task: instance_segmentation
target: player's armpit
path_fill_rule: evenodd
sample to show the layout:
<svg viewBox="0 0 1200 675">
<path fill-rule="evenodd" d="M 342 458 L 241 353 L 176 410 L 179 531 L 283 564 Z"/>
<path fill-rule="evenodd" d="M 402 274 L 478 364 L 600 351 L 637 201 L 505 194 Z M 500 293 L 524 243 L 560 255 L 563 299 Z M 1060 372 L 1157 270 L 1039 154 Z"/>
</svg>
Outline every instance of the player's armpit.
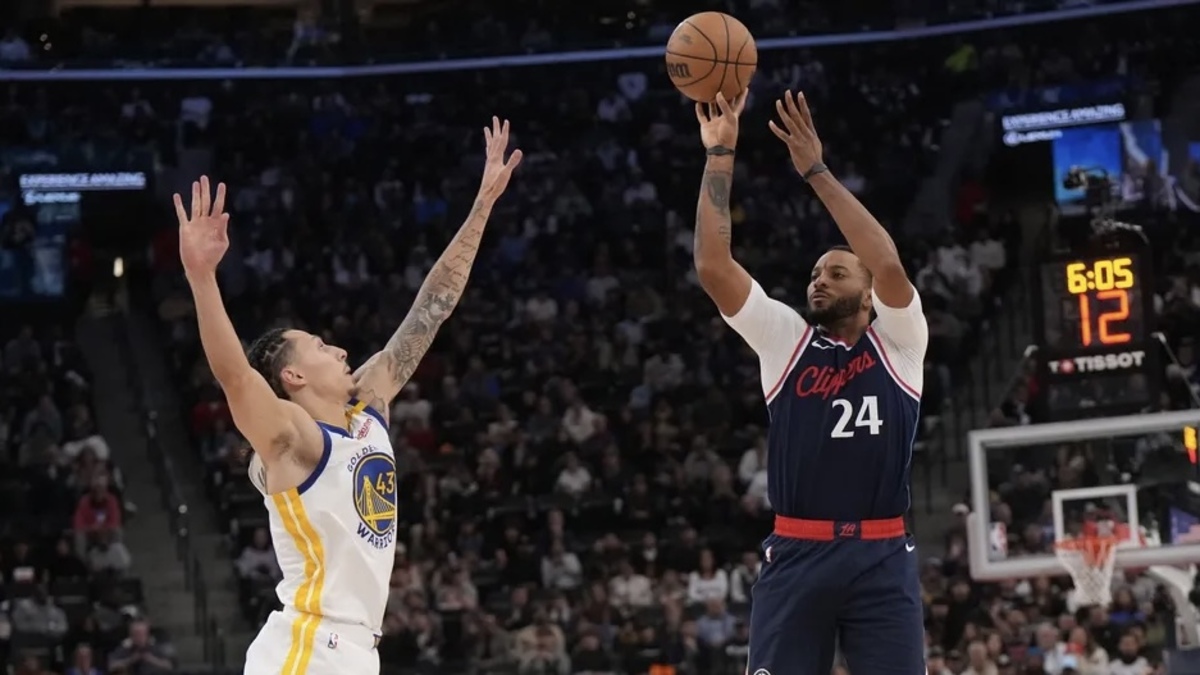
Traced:
<svg viewBox="0 0 1200 675">
<path fill-rule="evenodd" d="M 764 394 L 769 396 L 779 381 L 787 372 L 799 345 L 809 331 L 809 326 L 796 310 L 777 300 L 770 298 L 758 283 L 752 280 L 749 294 L 740 310 L 732 316 L 721 315 L 727 324 L 737 332 L 758 355 Z"/>
<path fill-rule="evenodd" d="M 288 453 L 318 456 L 323 446 L 322 433 L 309 414 L 292 402 L 279 398 L 261 375 L 254 371 L 248 371 L 245 375 L 221 384 L 227 399 L 235 426 L 249 442 L 265 466 L 269 466 L 281 456 Z"/>
</svg>

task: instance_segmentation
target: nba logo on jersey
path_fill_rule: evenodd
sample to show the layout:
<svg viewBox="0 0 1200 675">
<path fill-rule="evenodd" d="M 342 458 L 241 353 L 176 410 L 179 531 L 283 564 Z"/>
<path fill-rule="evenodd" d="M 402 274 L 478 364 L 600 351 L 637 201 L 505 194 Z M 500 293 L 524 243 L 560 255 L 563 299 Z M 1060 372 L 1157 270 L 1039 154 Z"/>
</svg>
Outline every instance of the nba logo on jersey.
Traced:
<svg viewBox="0 0 1200 675">
<path fill-rule="evenodd" d="M 373 446 L 366 446 L 347 466 L 353 473 L 353 496 L 355 509 L 360 521 L 356 532 L 362 539 L 375 548 L 383 549 L 393 545 L 397 511 L 396 470 L 393 458 Z"/>
<path fill-rule="evenodd" d="M 329 649 L 336 649 L 338 645 L 338 633 L 331 633 L 328 641 L 327 645 Z"/>
</svg>

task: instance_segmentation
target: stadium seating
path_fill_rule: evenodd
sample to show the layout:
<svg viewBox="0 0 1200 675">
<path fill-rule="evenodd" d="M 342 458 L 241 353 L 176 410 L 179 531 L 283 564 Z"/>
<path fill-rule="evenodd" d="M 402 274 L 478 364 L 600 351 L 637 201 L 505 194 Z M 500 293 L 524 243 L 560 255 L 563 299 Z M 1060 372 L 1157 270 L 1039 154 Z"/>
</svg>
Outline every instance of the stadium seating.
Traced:
<svg viewBox="0 0 1200 675">
<path fill-rule="evenodd" d="M 468 656 L 515 668 L 543 667 L 573 650 L 576 661 L 613 659 L 634 673 L 644 658 L 707 669 L 744 653 L 745 583 L 756 575 L 755 544 L 768 526 L 756 441 L 762 425 L 752 361 L 690 280 L 690 213 L 698 170 L 689 110 L 650 72 L 630 63 L 523 71 L 486 71 L 469 77 L 481 94 L 466 108 L 453 93 L 464 89 L 456 74 L 413 80 L 404 103 L 369 79 L 328 92 L 289 85 L 286 91 L 256 90 L 260 104 L 222 112 L 222 127 L 209 129 L 221 151 L 218 174 L 235 186 L 234 224 L 253 221 L 240 254 L 246 262 L 228 304 L 245 339 L 271 325 L 304 325 L 361 359 L 385 340 L 473 193 L 479 156 L 472 126 L 491 110 L 511 118 L 528 161 L 497 211 L 487 252 L 474 273 L 471 291 L 394 411 L 393 432 L 406 476 L 404 527 L 383 651 L 385 662 L 402 667 L 457 667 Z M 902 81 L 883 71 L 844 78 L 858 63 L 854 54 L 829 49 L 799 70 L 767 53 L 752 118 L 771 94 L 790 84 L 814 92 L 823 131 L 839 168 L 888 223 L 899 223 L 920 172 L 898 168 L 929 165 L 951 97 L 939 97 L 949 76 L 920 64 L 941 62 L 950 45 L 926 43 L 879 52 L 910 75 Z M 768 287 L 785 297 L 799 298 L 794 274 L 837 238 L 760 129 L 746 131 L 736 218 L 740 253 Z M 246 483 L 218 392 L 208 383 L 195 393 L 196 435 L 211 452 L 212 492 L 238 542 L 245 616 L 254 621 L 274 605 L 257 495 Z M 931 350 L 932 368 L 942 356 L 970 357 L 972 320 L 983 313 L 1008 255 L 996 269 L 937 267 L 929 272 L 973 278 L 976 296 L 949 295 L 945 308 L 961 317 L 955 348 Z M 203 370 L 194 336 L 174 330 L 180 382 Z M 955 83 L 954 95 L 1007 78 L 1008 68 L 993 65 Z M 296 113 L 318 100 L 315 132 L 298 143 Z M 537 617 L 564 611 L 564 602 L 578 618 L 567 635 Z M 709 546 L 719 568 L 711 573 L 698 570 Z M 234 133 L 246 127 L 258 130 L 253 144 Z M 900 244 L 914 260 L 925 252 L 902 239 Z M 592 651 L 592 632 L 610 649 Z M 388 157 L 368 149 L 402 148 Z"/>
<path fill-rule="evenodd" d="M 477 127 L 492 111 L 511 118 L 526 161 L 495 213 L 486 251 L 473 273 L 471 290 L 393 412 L 393 434 L 404 472 L 403 545 L 383 651 L 386 660 L 408 667 L 467 658 L 492 623 L 512 631 L 564 602 L 591 622 L 706 626 L 708 646 L 687 658 L 724 659 L 733 619 L 747 612 L 746 582 L 755 576 L 756 564 L 726 576 L 753 552 L 770 525 L 761 483 L 764 468 L 754 447 L 763 424 L 752 360 L 691 279 L 690 222 L 700 170 L 691 110 L 639 63 L 530 71 L 527 86 L 509 86 L 514 74 L 502 71 L 415 81 L 401 92 L 368 80 L 337 88 L 256 86 L 250 102 L 216 98 L 207 134 L 219 151 L 215 175 L 233 185 L 233 226 L 238 240 L 226 300 L 244 339 L 279 322 L 311 328 L 363 359 L 399 324 L 425 271 L 456 226 L 475 188 L 480 157 Z M 754 116 L 763 117 L 771 96 L 792 78 L 803 78 L 823 116 L 832 162 L 888 222 L 900 222 L 924 166 L 929 166 L 949 100 L 916 106 L 909 87 L 938 92 L 936 70 L 904 83 L 880 73 L 845 83 L 834 75 L 854 68 L 852 55 L 833 51 L 803 75 L 766 56 Z M 190 395 L 192 432 L 211 469 L 210 492 L 231 528 L 245 618 L 253 624 L 275 605 L 272 587 L 278 571 L 263 554 L 265 515 L 245 471 L 219 392 L 206 376 L 190 317 L 170 328 L 178 382 L 201 383 Z M 769 287 L 797 299 L 796 266 L 804 269 L 836 238 L 832 224 L 818 213 L 763 128 L 747 128 L 735 219 L 742 254 Z M 676 578 L 679 606 L 638 594 L 611 608 L 604 597 L 635 593 L 669 569 Z M 490 657 L 513 668 L 538 656 L 537 623 L 515 638 L 517 651 Z M 903 63 L 937 62 L 944 44 L 900 49 Z M 629 667 L 647 657 L 632 634 L 617 651 Z M 623 558 L 629 558 L 633 592 L 607 580 Z M 704 550 L 711 546 L 716 566 L 712 574 L 696 572 Z M 575 650 L 576 638 L 557 634 L 554 655 Z M 455 93 L 469 88 L 480 93 L 467 107 Z M 539 589 L 526 601 L 513 588 L 525 583 Z M 884 148 L 856 138 L 887 138 Z M 170 293 L 187 298 L 177 277 Z M 721 588 L 739 586 L 736 600 Z"/>
<path fill-rule="evenodd" d="M 128 612 L 135 615 L 143 597 L 140 580 L 129 575 L 130 554 L 121 541 L 122 523 L 131 506 L 123 501 L 121 471 L 109 460 L 110 450 L 104 438 L 96 432 L 91 405 L 93 393 L 88 368 L 70 338 L 74 330 L 73 310 L 66 308 L 34 310 L 26 307 L 27 324 L 6 324 L 0 330 L 0 519 L 0 647 L 0 659 L 25 669 L 21 673 L 41 673 L 43 667 L 57 671 L 77 655 L 102 665 L 106 654 L 123 640 Z"/>
</svg>

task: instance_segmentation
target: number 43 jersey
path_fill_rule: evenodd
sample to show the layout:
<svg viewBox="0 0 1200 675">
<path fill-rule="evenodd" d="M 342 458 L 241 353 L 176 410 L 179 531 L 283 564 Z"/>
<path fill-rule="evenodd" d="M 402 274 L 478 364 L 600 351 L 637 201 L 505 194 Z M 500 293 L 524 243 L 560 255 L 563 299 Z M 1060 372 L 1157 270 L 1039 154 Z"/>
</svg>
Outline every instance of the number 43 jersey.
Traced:
<svg viewBox="0 0 1200 675">
<path fill-rule="evenodd" d="M 845 344 L 805 321 L 793 308 L 768 297 L 756 282 L 744 306 L 734 317 L 722 317 L 756 352 L 760 360 L 761 381 L 770 416 L 768 439 L 768 497 L 776 514 L 799 519 L 853 521 L 889 518 L 906 514 L 910 504 L 909 481 L 912 447 L 918 424 L 928 328 L 917 293 L 907 308 L 886 308 L 872 292 L 876 318 L 855 345 Z"/>
<path fill-rule="evenodd" d="M 396 465 L 385 420 L 379 412 L 353 399 L 346 407 L 347 426 L 343 428 L 318 422 L 324 438 L 323 454 L 309 478 L 299 487 L 265 497 L 274 549 L 284 577 L 275 590 L 283 606 L 294 610 L 301 616 L 363 626 L 379 635 L 387 600 L 389 579 L 393 568 L 397 519 Z M 310 642 L 311 636 L 300 634 L 295 639 Z"/>
</svg>

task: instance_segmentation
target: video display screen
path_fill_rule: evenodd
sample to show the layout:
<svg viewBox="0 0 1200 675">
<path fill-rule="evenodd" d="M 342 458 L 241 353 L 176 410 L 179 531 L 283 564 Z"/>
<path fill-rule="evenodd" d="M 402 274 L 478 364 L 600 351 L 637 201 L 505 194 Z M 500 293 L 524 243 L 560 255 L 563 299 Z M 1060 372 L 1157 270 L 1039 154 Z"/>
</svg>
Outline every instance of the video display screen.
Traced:
<svg viewBox="0 0 1200 675">
<path fill-rule="evenodd" d="M 42 172 L 20 174 L 17 180 L 17 194 L 12 198 L 0 200 L 0 298 L 12 300 L 42 300 L 60 298 L 65 294 L 67 286 L 67 253 L 68 237 L 84 222 L 86 205 L 97 193 L 120 192 L 141 192 L 149 188 L 147 173 L 139 172 L 88 172 L 84 173 Z"/>
<path fill-rule="evenodd" d="M 1135 120 L 1122 102 L 1067 106 L 1000 115 L 1001 150 L 993 154 L 989 170 L 997 175 L 994 184 L 1004 184 L 1003 190 L 1053 199 L 1066 215 L 1082 214 L 1088 204 L 1084 188 L 1070 189 L 1063 185 L 1065 175 L 1076 168 L 1093 175 L 1106 174 L 1110 179 L 1117 209 L 1146 208 L 1157 210 L 1187 210 L 1200 213 L 1200 120 L 1181 115 L 1166 119 L 1146 118 Z M 1182 110 L 1195 109 L 1184 104 Z"/>
</svg>

